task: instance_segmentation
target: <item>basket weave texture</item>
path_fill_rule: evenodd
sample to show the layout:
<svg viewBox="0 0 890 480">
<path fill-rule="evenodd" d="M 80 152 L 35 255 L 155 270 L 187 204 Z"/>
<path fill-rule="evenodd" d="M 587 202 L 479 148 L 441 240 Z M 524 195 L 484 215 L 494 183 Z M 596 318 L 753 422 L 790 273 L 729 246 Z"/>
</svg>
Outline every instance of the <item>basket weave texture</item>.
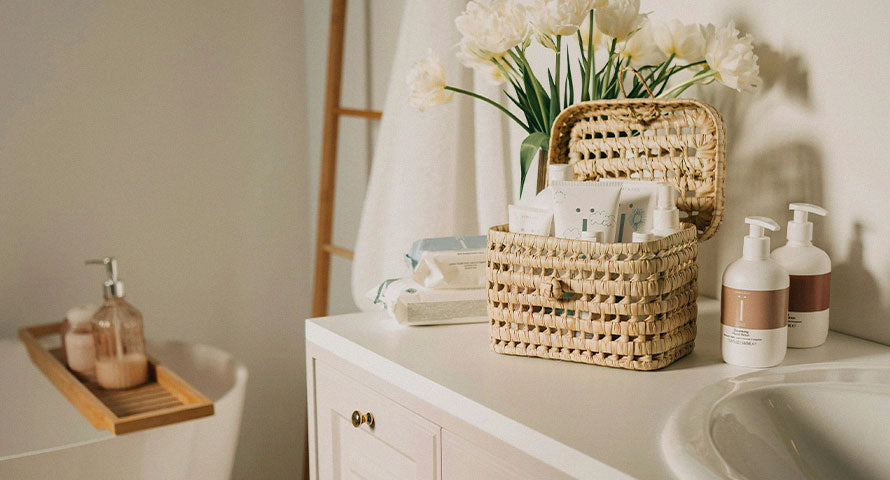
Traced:
<svg viewBox="0 0 890 480">
<path fill-rule="evenodd" d="M 696 334 L 697 244 L 715 233 L 723 217 L 724 191 L 725 134 L 722 119 L 713 107 L 697 101 L 685 100 L 615 100 L 588 102 L 569 107 L 555 120 L 549 151 L 549 163 L 571 163 L 576 181 L 615 178 L 670 181 L 682 192 L 676 206 L 686 215 L 683 230 L 655 241 L 640 243 L 599 243 L 508 232 L 507 226 L 492 227 L 488 235 L 487 270 L 491 349 L 498 353 L 556 359 L 637 370 L 661 369 L 692 351 Z"/>
</svg>

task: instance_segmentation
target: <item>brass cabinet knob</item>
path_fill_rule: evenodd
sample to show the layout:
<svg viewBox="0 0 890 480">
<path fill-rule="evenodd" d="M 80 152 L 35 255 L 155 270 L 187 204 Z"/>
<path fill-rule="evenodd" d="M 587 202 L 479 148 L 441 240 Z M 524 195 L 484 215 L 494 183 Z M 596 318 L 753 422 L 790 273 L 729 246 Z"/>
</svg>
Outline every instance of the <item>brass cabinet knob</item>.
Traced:
<svg viewBox="0 0 890 480">
<path fill-rule="evenodd" d="M 374 427 L 375 422 L 373 414 L 369 412 L 365 414 L 362 414 L 357 410 L 352 413 L 351 420 L 352 424 L 355 428 L 359 428 L 363 424 L 367 424 L 370 428 Z"/>
</svg>

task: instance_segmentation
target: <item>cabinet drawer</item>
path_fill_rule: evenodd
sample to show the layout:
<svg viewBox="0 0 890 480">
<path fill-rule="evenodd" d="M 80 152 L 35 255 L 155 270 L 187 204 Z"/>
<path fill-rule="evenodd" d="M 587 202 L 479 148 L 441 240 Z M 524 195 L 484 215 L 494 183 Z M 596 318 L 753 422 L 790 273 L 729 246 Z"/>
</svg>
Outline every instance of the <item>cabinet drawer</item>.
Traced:
<svg viewBox="0 0 890 480">
<path fill-rule="evenodd" d="M 338 479 L 440 479 L 440 461 L 441 428 L 405 408 L 358 383 L 336 370 L 320 362 L 315 363 L 315 414 L 317 442 L 317 471 L 319 480 Z M 358 427 L 353 426 L 352 417 L 356 410 L 361 415 L 372 414 L 374 419 L 372 427 L 365 422 Z"/>
</svg>

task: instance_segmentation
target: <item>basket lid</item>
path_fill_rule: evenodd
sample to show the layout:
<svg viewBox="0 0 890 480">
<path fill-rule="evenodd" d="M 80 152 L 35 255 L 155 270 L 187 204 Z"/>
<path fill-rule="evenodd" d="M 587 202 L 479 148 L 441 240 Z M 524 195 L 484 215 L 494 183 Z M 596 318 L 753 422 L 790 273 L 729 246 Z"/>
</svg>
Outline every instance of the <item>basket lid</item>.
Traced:
<svg viewBox="0 0 890 480">
<path fill-rule="evenodd" d="M 714 235 L 721 224 L 725 206 L 725 127 L 721 116 L 711 105 L 692 99 L 623 99 L 584 102 L 568 107 L 555 119 L 549 144 L 548 164 L 568 164 L 572 166 L 575 179 L 590 180 L 609 178 L 668 181 L 678 189 L 677 208 L 687 216 L 681 220 L 696 225 L 699 240 L 707 240 Z M 546 168 L 539 171 L 546 175 Z"/>
</svg>

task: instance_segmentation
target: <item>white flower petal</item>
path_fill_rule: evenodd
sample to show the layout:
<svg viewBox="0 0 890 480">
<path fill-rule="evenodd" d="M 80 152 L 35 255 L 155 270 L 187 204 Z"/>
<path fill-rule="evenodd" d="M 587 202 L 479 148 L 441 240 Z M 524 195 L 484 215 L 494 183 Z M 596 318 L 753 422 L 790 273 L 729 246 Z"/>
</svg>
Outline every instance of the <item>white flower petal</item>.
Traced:
<svg viewBox="0 0 890 480">
<path fill-rule="evenodd" d="M 673 54 L 676 58 L 685 60 L 691 63 L 704 59 L 706 41 L 703 29 L 699 24 L 684 24 L 675 19 L 667 23 L 657 22 L 652 25 L 654 41 L 667 56 Z"/>
<path fill-rule="evenodd" d="M 593 0 L 536 0 L 528 11 L 530 22 L 539 36 L 572 35 L 578 31 L 579 27 L 597 2 Z"/>
<path fill-rule="evenodd" d="M 446 73 L 444 68 L 437 57 L 429 50 L 426 57 L 414 63 L 408 73 L 406 81 L 410 89 L 410 104 L 422 112 L 427 107 L 443 104 L 451 100 L 453 93 L 445 90 L 446 82 Z"/>
<path fill-rule="evenodd" d="M 468 2 L 465 10 L 455 21 L 455 25 L 466 41 L 470 42 L 489 57 L 499 58 L 506 54 L 510 49 L 527 41 L 530 31 L 530 26 L 527 20 L 527 7 L 514 0 L 473 0 Z"/>
<path fill-rule="evenodd" d="M 705 52 L 705 59 L 709 67 L 717 72 L 716 79 L 728 87 L 741 91 L 752 91 L 758 88 L 762 83 L 759 74 L 758 56 L 753 52 L 753 39 L 750 34 L 740 37 L 740 33 L 736 28 L 733 21 L 725 27 L 717 28 L 709 24 L 705 29 L 707 40 Z"/>
<path fill-rule="evenodd" d="M 639 13 L 640 7 L 640 0 L 610 0 L 606 6 L 597 9 L 595 13 L 595 21 L 598 28 L 603 33 L 620 41 L 623 40 L 633 33 L 643 22 L 646 16 Z"/>
</svg>

